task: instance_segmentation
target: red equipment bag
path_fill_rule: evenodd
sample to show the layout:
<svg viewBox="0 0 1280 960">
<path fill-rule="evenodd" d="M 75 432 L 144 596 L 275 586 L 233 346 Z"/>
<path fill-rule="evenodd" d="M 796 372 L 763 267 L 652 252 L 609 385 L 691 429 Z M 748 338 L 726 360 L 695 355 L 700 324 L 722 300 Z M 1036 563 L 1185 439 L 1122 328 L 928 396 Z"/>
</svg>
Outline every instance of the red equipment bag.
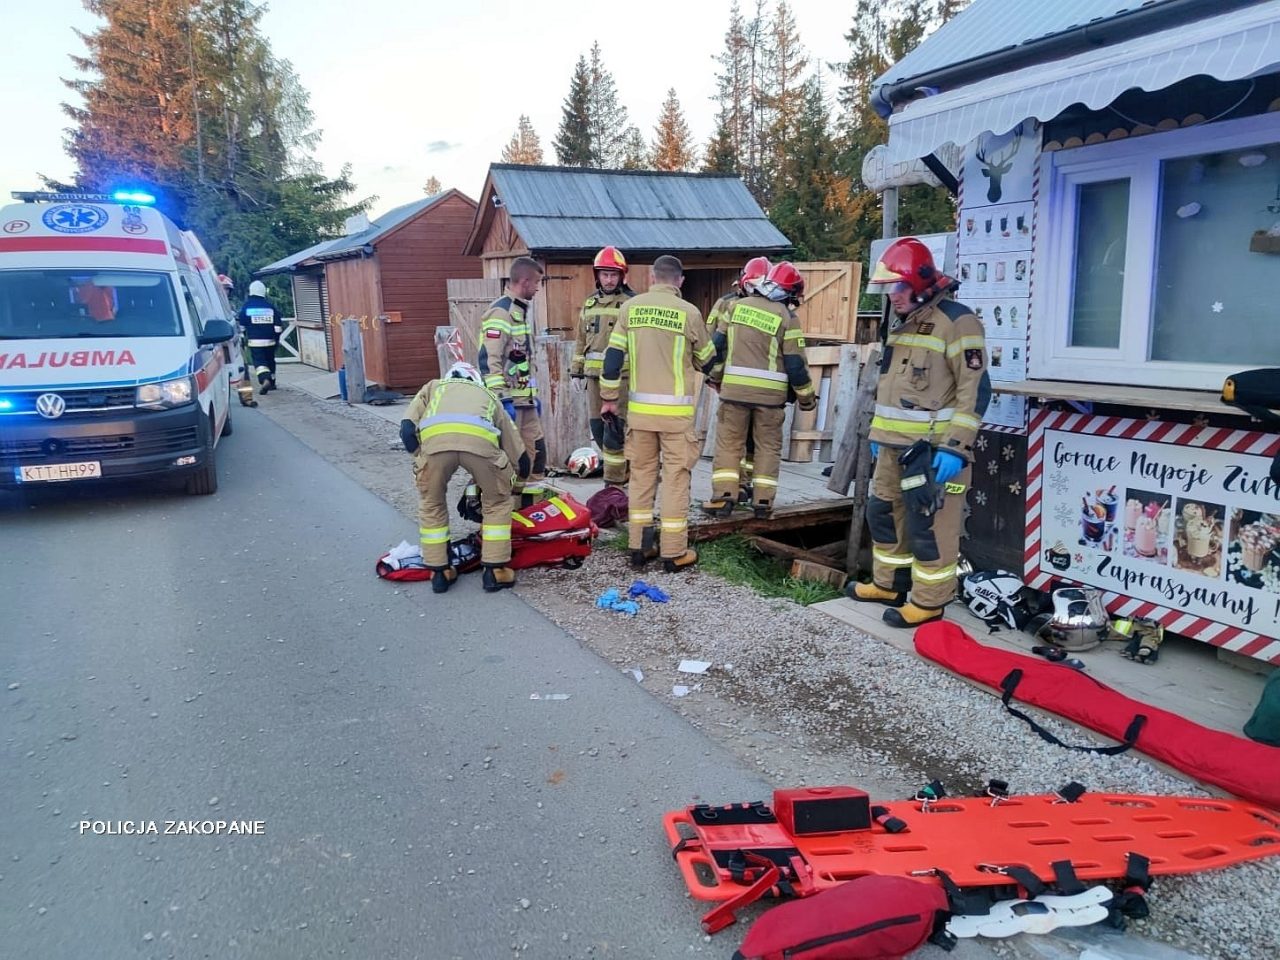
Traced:
<svg viewBox="0 0 1280 960">
<path fill-rule="evenodd" d="M 897 876 L 868 875 L 838 885 L 812 897 L 791 901 L 767 912 L 756 921 L 732 960 L 899 960 L 926 943 L 943 928 L 949 915 L 947 895 L 939 885 Z"/>
<path fill-rule="evenodd" d="M 567 494 L 561 493 L 517 511 L 512 514 L 512 556 L 509 566 L 514 569 L 523 569 L 536 566 L 560 566 L 575 570 L 591 552 L 592 542 L 599 532 L 589 509 Z"/>
<path fill-rule="evenodd" d="M 1198 779 L 1220 787 L 1242 798 L 1280 811 L 1280 749 L 1198 725 L 1185 717 L 1133 700 L 1084 673 L 1034 657 L 987 647 L 976 641 L 955 624 L 941 621 L 921 626 L 913 636 L 917 653 L 959 674 L 1006 693 L 1006 698 L 1038 706 L 1117 740 L 1131 741 L 1136 749 Z"/>
</svg>

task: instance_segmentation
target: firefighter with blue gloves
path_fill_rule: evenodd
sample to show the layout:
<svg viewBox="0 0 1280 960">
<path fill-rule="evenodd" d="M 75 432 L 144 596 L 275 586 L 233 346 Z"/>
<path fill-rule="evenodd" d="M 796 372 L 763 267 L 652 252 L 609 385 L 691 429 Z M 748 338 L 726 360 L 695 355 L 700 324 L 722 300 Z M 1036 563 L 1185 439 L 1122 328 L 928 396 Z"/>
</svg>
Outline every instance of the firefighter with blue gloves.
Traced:
<svg viewBox="0 0 1280 960">
<path fill-rule="evenodd" d="M 965 498 L 970 482 L 973 445 L 990 397 L 983 326 L 971 309 L 952 299 L 959 283 L 939 272 L 926 245 L 913 237 L 892 243 L 876 265 L 867 292 L 887 294 L 894 316 L 882 355 L 870 444 L 875 466 L 866 515 L 873 542 L 873 583 L 850 585 L 850 598 L 887 605 L 883 620 L 895 626 L 912 627 L 940 618 L 956 590 L 958 550 Z"/>
</svg>

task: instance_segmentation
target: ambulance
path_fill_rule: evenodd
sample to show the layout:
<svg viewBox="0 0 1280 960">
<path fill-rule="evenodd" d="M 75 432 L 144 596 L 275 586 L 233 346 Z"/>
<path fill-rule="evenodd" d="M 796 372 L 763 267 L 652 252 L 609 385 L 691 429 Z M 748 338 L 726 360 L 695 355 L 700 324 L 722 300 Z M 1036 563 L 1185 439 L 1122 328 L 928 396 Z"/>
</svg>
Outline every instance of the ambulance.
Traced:
<svg viewBox="0 0 1280 960">
<path fill-rule="evenodd" d="M 0 208 L 0 491 L 90 481 L 175 477 L 190 494 L 211 495 L 217 490 L 216 449 L 220 438 L 231 434 L 230 401 L 235 327 L 226 298 L 200 243 L 151 206 L 155 199 L 140 191 L 124 191 L 111 195 L 13 193 L 21 203 Z"/>
</svg>

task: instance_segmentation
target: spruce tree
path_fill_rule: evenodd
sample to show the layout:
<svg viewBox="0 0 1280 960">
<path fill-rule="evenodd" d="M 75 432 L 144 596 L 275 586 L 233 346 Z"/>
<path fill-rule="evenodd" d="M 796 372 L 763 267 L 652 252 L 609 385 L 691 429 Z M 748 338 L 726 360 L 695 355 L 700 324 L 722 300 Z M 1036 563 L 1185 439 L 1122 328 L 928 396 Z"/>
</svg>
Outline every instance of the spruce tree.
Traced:
<svg viewBox="0 0 1280 960">
<path fill-rule="evenodd" d="M 261 8 L 246 0 L 86 0 L 86 7 L 105 21 L 96 30 L 82 35 L 87 54 L 71 58 L 82 75 L 67 84 L 84 98 L 83 106 L 63 106 L 75 124 L 65 143 L 77 165 L 76 184 L 83 189 L 108 190 L 128 177 L 156 187 L 162 209 L 199 234 L 217 265 L 243 288 L 253 270 L 327 237 L 339 235 L 345 218 L 367 207 L 370 200 L 350 205 L 345 199 L 353 189 L 348 167 L 332 180 L 324 177 L 311 154 L 317 142 L 307 95 L 287 62 L 276 59 L 259 28 Z"/>
<path fill-rule="evenodd" d="M 724 35 L 723 48 L 715 57 L 719 68 L 716 76 L 718 113 L 717 148 L 715 153 L 719 165 L 728 165 L 728 157 L 732 157 L 731 169 L 737 172 L 743 171 L 748 153 L 748 137 L 752 104 L 750 43 L 743 25 L 741 9 L 737 0 L 732 1 L 729 13 L 729 24 Z"/>
<path fill-rule="evenodd" d="M 594 165 L 606 168 L 617 168 L 622 166 L 626 156 L 626 141 L 628 133 L 628 110 L 619 100 L 615 81 L 610 71 L 604 65 L 599 41 L 592 44 L 588 68 L 590 83 L 587 112 Z"/>
<path fill-rule="evenodd" d="M 722 114 L 717 117 L 715 132 L 705 147 L 702 170 L 706 172 L 727 173 L 734 174 L 738 173 L 737 158 L 733 145 L 732 134 L 727 118 Z"/>
<path fill-rule="evenodd" d="M 691 133 L 674 88 L 670 88 L 662 106 L 652 148 L 652 164 L 655 169 L 667 171 L 682 171 L 691 168 L 695 158 Z"/>
<path fill-rule="evenodd" d="M 853 234 L 849 181 L 837 170 L 838 149 L 828 124 L 829 108 L 818 78 L 812 76 L 800 89 L 803 98 L 795 122 L 792 146 L 781 160 L 778 192 L 769 217 L 796 247 L 795 258 L 801 260 L 845 259 Z"/>
<path fill-rule="evenodd" d="M 428 196 L 434 196 L 443 192 L 442 184 L 436 176 L 432 175 L 428 177 L 423 187 L 423 193 Z"/>
<path fill-rule="evenodd" d="M 760 92 L 761 108 L 759 170 L 756 195 L 767 208 L 777 192 L 785 186 L 782 181 L 786 159 L 797 139 L 797 130 L 806 102 L 805 74 L 808 68 L 808 58 L 800 39 L 794 16 L 785 0 L 780 0 L 769 23 L 764 45 L 764 82 Z"/>
<path fill-rule="evenodd" d="M 517 129 L 508 143 L 502 150 L 501 159 L 503 163 L 532 164 L 543 164 L 543 153 L 539 138 L 528 116 L 522 114 L 519 119 Z"/>
<path fill-rule="evenodd" d="M 590 74 L 585 56 L 579 56 L 571 80 L 569 92 L 564 101 L 560 126 L 553 144 L 559 164 L 566 166 L 590 167 L 598 165 L 598 157 L 594 154 L 590 116 Z"/>
<path fill-rule="evenodd" d="M 61 105 L 74 124 L 67 132 L 64 147 L 77 164 L 79 185 L 105 190 L 128 180 L 144 179 L 159 188 L 171 190 L 183 182 L 184 154 L 195 142 L 194 91 L 191 66 L 192 26 L 187 3 L 145 0 L 84 0 L 85 9 L 107 21 L 103 26 L 89 33 L 76 32 L 86 47 L 86 55 L 70 57 L 82 76 L 62 82 L 84 100 L 83 105 Z"/>
<path fill-rule="evenodd" d="M 630 170 L 651 169 L 652 165 L 650 150 L 640 130 L 632 124 L 627 129 L 623 137 L 623 151 L 622 160 L 620 165 L 622 169 Z"/>
</svg>

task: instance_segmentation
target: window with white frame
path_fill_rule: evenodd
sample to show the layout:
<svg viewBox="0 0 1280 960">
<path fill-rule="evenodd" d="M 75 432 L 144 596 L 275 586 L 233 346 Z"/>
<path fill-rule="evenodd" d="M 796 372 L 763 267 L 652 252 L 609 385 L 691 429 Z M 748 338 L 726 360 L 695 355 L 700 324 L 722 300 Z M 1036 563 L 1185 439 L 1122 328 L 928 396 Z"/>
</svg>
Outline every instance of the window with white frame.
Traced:
<svg viewBox="0 0 1280 960">
<path fill-rule="evenodd" d="M 1037 378 L 1218 390 L 1227 374 L 1247 367 L 1280 365 L 1280 258 L 1255 237 L 1280 230 L 1280 112 L 1049 153 L 1042 156 L 1042 180 L 1048 183 L 1039 214 L 1046 246 L 1037 268 L 1030 372 Z"/>
</svg>

